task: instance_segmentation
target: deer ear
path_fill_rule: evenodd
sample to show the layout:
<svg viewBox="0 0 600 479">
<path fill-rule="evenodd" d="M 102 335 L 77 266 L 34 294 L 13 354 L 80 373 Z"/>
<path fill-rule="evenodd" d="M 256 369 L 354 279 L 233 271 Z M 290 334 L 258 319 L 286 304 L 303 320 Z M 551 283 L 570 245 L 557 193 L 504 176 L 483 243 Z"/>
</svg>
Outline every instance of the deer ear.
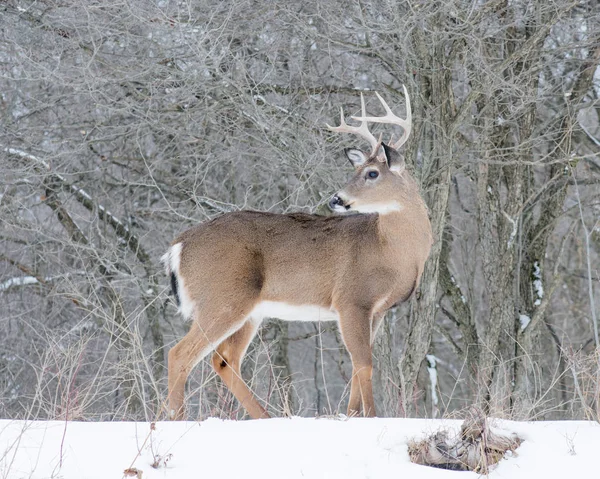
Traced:
<svg viewBox="0 0 600 479">
<path fill-rule="evenodd" d="M 401 175 L 405 168 L 405 161 L 403 156 L 394 149 L 389 147 L 385 144 L 382 144 L 385 154 L 385 158 L 388 166 L 391 171 L 396 174 Z"/>
<path fill-rule="evenodd" d="M 360 150 L 356 149 L 345 149 L 344 151 L 348 159 L 354 168 L 358 168 L 367 163 L 368 157 L 365 153 Z"/>
</svg>

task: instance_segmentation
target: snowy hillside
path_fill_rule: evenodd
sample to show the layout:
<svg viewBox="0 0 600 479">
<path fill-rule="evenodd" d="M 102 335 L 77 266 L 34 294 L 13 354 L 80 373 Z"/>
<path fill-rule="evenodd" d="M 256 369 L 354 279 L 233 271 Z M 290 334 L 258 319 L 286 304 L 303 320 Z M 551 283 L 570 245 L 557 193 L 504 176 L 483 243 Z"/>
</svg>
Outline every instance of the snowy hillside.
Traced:
<svg viewBox="0 0 600 479">
<path fill-rule="evenodd" d="M 342 478 L 347 479 L 382 478 L 407 479 L 480 477 L 476 473 L 447 471 L 409 463 L 407 444 L 409 440 L 422 438 L 442 428 L 458 430 L 461 421 L 412 419 L 314 419 L 294 418 L 236 422 L 211 419 L 202 422 L 156 423 L 153 431 L 149 423 L 109 423 L 0 421 L 0 477 L 13 479 L 26 478 L 104 479 L 125 477 L 124 469 L 140 470 L 142 479 L 237 478 Z M 502 460 L 488 477 L 493 478 L 597 478 L 597 460 L 600 453 L 600 425 L 592 422 L 575 421 L 530 423 L 494 420 L 492 424 L 496 432 L 503 434 L 517 433 L 524 441 L 515 455 Z"/>
</svg>

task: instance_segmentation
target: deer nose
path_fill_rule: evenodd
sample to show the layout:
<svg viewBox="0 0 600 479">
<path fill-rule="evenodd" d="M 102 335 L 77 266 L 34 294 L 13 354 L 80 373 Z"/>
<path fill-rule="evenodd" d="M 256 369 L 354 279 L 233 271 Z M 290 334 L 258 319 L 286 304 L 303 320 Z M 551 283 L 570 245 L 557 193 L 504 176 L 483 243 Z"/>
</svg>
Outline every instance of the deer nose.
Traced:
<svg viewBox="0 0 600 479">
<path fill-rule="evenodd" d="M 337 206 L 342 207 L 344 207 L 344 202 L 339 196 L 335 195 L 330 199 L 329 203 L 329 207 L 330 209 L 335 211 Z"/>
</svg>

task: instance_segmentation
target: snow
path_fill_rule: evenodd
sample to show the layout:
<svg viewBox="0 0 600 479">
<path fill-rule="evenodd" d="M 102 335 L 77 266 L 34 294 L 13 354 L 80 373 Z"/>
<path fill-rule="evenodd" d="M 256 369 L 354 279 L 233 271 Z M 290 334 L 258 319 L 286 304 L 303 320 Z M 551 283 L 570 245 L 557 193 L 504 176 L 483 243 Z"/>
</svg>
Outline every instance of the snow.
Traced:
<svg viewBox="0 0 600 479">
<path fill-rule="evenodd" d="M 19 277 L 10 278 L 1 283 L 0 284 L 0 291 L 4 291 L 14 286 L 21 286 L 38 283 L 37 277 L 29 276 L 25 276 Z"/>
<path fill-rule="evenodd" d="M 73 185 L 71 187 L 75 192 L 80 194 L 81 196 L 90 201 L 92 201 L 92 197 L 84 190 L 81 188 L 80 188 Z"/>
<path fill-rule="evenodd" d="M 522 314 L 519 317 L 521 331 L 524 331 L 529 324 L 531 320 L 531 319 L 528 315 Z"/>
<path fill-rule="evenodd" d="M 430 380 L 430 387 L 433 407 L 438 407 L 438 402 L 437 385 L 438 381 L 437 372 L 437 360 L 436 356 L 430 354 L 425 356 L 428 364 L 427 368 Z"/>
<path fill-rule="evenodd" d="M 35 156 L 18 149 L 8 147 L 4 147 L 4 151 L 12 155 L 22 157 L 20 158 L 31 160 L 35 162 L 39 163 L 47 169 L 50 170 L 50 164 L 45 161 Z"/>
<path fill-rule="evenodd" d="M 544 292 L 540 268 L 537 260 L 534 264 L 534 270 L 533 274 L 534 278 L 533 285 L 537 295 L 537 298 L 534 303 L 535 306 L 539 306 L 544 295 Z"/>
<path fill-rule="evenodd" d="M 332 419 L 282 418 L 276 419 L 237 422 L 209 419 L 203 422 L 158 422 L 152 431 L 150 423 L 114 422 L 80 422 L 0 420 L 0 477 L 37 479 L 52 477 L 68 479 L 121 478 L 125 469 L 132 468 L 142 471 L 143 479 L 185 479 L 197 477 L 282 479 L 309 478 L 347 479 L 384 478 L 438 479 L 449 478 L 480 478 L 477 473 L 448 471 L 409 463 L 406 443 L 411 439 L 421 439 L 443 427 L 458 431 L 461 420 L 395 419 Z M 597 477 L 597 456 L 600 449 L 600 427 L 599 423 L 580 421 L 546 422 L 518 422 L 492 419 L 491 423 L 497 433 L 509 435 L 514 432 L 524 439 L 515 456 L 505 458 L 487 477 L 493 479 L 552 479 Z"/>
<path fill-rule="evenodd" d="M 518 228 L 518 222 L 514 219 L 510 217 L 507 213 L 503 211 L 503 214 L 507 220 L 511 223 L 512 227 L 512 230 L 509 239 L 507 243 L 507 248 L 511 248 L 516 236 Z"/>
</svg>

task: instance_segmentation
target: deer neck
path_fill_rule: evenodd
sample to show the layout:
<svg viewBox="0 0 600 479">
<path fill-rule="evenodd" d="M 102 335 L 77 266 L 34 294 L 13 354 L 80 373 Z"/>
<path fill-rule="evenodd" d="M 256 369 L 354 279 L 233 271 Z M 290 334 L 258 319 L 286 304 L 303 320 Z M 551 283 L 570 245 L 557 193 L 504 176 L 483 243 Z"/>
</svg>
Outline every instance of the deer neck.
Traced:
<svg viewBox="0 0 600 479">
<path fill-rule="evenodd" d="M 417 197 L 402 201 L 398 210 L 392 211 L 385 214 L 380 214 L 378 218 L 378 227 L 381 238 L 388 244 L 401 248 L 406 248 L 407 243 L 415 243 L 418 245 L 422 243 L 429 245 L 432 241 L 432 233 L 428 215 L 427 207 L 421 198 Z"/>
</svg>

